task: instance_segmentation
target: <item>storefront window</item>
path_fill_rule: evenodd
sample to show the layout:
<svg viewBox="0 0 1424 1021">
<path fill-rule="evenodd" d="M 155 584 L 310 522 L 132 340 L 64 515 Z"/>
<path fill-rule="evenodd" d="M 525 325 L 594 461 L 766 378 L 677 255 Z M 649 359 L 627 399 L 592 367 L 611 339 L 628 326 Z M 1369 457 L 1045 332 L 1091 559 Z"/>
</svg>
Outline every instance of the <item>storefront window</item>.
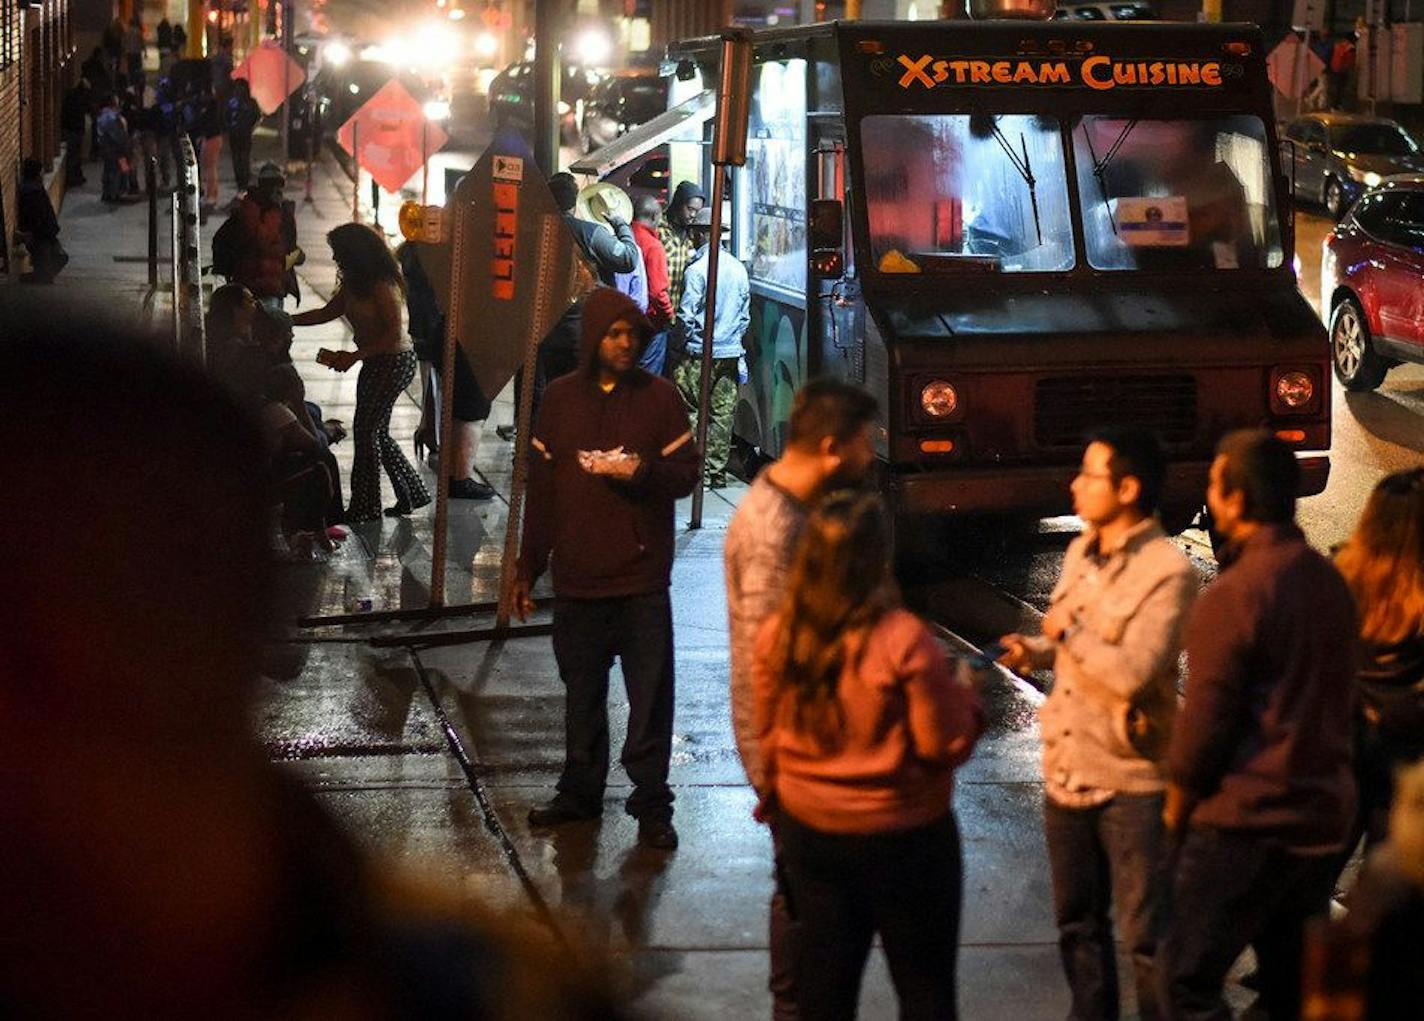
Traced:
<svg viewBox="0 0 1424 1021">
<path fill-rule="evenodd" d="M 1281 266 L 1283 258 L 1264 124 L 1255 116 L 1235 116 L 1204 120 L 1137 120 L 1087 115 L 1074 127 L 1073 138 L 1088 260 L 1094 268 L 1106 270 L 1173 270 L 1267 268 Z"/>
<path fill-rule="evenodd" d="M 860 122 L 872 257 L 880 273 L 928 273 L 969 271 L 1042 272 L 1069 270 L 1075 263 L 1064 150 L 1059 120 L 1035 115 L 871 115 Z"/>
</svg>

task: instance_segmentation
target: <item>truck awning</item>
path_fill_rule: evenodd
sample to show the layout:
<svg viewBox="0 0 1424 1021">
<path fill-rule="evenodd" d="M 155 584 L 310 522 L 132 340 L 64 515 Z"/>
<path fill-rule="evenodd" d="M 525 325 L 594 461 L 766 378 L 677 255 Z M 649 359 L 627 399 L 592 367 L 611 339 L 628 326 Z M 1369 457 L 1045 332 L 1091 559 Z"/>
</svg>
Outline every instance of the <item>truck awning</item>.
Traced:
<svg viewBox="0 0 1424 1021">
<path fill-rule="evenodd" d="M 594 175 L 600 178 L 609 172 L 641 156 L 670 139 L 685 128 L 702 125 L 714 115 L 716 104 L 715 90 L 706 90 L 627 132 L 608 145 L 574 162 L 569 168 L 572 173 Z"/>
</svg>

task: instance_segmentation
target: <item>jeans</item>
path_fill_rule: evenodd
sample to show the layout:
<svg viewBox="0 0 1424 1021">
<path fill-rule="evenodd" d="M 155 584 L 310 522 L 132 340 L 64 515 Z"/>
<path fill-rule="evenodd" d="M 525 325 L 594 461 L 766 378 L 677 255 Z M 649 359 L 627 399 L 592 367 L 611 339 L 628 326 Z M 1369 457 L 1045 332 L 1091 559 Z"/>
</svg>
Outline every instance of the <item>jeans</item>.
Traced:
<svg viewBox="0 0 1424 1021">
<path fill-rule="evenodd" d="M 652 374 L 660 376 L 664 374 L 667 354 L 667 331 L 663 330 L 655 333 L 650 339 L 640 358 L 639 367 Z"/>
<path fill-rule="evenodd" d="M 798 1003 L 803 1021 L 848 1020 L 855 1017 L 864 967 L 875 935 L 880 935 L 903 1021 L 953 1021 L 957 1016 L 956 968 L 962 888 L 962 873 L 959 834 L 952 812 L 927 825 L 910 830 L 861 834 L 828 833 L 809 827 L 783 812 L 778 819 L 791 912 L 798 924 L 795 947 Z"/>
<path fill-rule="evenodd" d="M 1307 919 L 1327 912 L 1338 858 L 1331 854 L 1308 856 L 1293 853 L 1258 835 L 1197 827 L 1188 829 L 1172 872 L 1168 923 L 1158 949 L 1159 997 L 1164 1017 L 1176 1021 L 1230 1021 L 1232 1015 L 1222 996 L 1224 977 L 1247 945 L 1254 947 L 1258 963 L 1261 1002 L 1272 1021 L 1295 1021 L 1299 1018 L 1302 946 Z"/>
<path fill-rule="evenodd" d="M 635 787 L 626 804 L 627 813 L 640 819 L 667 820 L 672 816 L 673 795 L 668 783 L 675 690 L 675 676 L 671 604 L 667 589 L 650 594 L 594 599 L 555 598 L 552 645 L 566 693 L 565 722 L 566 738 L 565 761 L 555 800 L 589 816 L 600 813 L 609 765 L 607 702 L 610 670 L 615 656 L 620 661 L 629 705 L 627 732 L 620 759 Z"/>
<path fill-rule="evenodd" d="M 1060 954 L 1071 994 L 1071 1021 L 1115 1021 L 1119 1016 L 1119 988 L 1115 942 L 1110 910 L 1115 905 L 1123 942 L 1131 955 L 1141 1021 L 1155 1021 L 1159 1016 L 1154 968 L 1155 940 L 1160 919 L 1159 858 L 1162 841 L 1162 794 L 1119 794 L 1104 804 L 1089 808 L 1067 808 L 1045 800 L 1045 834 L 1049 853 Z"/>
</svg>

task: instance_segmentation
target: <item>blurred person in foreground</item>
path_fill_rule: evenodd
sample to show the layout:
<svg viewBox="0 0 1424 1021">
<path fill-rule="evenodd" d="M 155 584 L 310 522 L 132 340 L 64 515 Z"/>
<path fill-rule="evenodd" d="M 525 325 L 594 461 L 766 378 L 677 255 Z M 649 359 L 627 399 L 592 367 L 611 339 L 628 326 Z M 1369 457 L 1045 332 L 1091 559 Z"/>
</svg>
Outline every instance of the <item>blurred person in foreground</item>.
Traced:
<svg viewBox="0 0 1424 1021">
<path fill-rule="evenodd" d="M 552 646 L 566 691 L 564 764 L 554 799 L 528 812 L 530 826 L 547 828 L 601 817 L 609 766 L 608 685 L 613 659 L 618 658 L 628 699 L 628 723 L 620 760 L 634 786 L 624 809 L 638 820 L 638 842 L 666 852 L 678 846 L 669 776 L 675 694 L 673 627 L 669 589 L 674 558 L 674 503 L 694 489 L 697 467 L 696 446 L 673 385 L 636 365 L 652 328 L 630 298 L 611 288 L 597 288 L 583 301 L 580 368 L 551 382 L 532 432 L 527 505 L 514 594 L 515 609 L 522 620 L 534 607 L 531 587 L 551 565 L 555 592 Z"/>
<path fill-rule="evenodd" d="M 314 799 L 272 764 L 251 731 L 258 672 L 276 604 L 264 558 L 263 442 L 247 415 L 217 385 L 144 344 L 92 325 L 10 317 L 0 348 L 0 433 L 12 468 L 25 478 L 27 498 L 11 507 L 11 519 L 26 537 L 0 560 L 8 607 L 0 650 L 0 1014 L 10 1018 L 104 1016 L 395 1019 L 437 1016 L 504 1019 L 617 1017 L 593 971 L 513 929 L 406 878 L 363 854 Z"/>
<path fill-rule="evenodd" d="M 1271 1021 L 1296 1021 L 1300 1014 L 1302 936 L 1308 919 L 1327 913 L 1338 861 L 1357 811 L 1351 752 L 1357 660 L 1355 606 L 1348 587 L 1331 562 L 1311 548 L 1294 519 L 1299 467 L 1291 449 L 1265 430 L 1241 430 L 1224 436 L 1211 466 L 1206 501 L 1218 533 L 1220 573 L 1198 598 L 1185 634 L 1189 676 L 1167 755 L 1168 782 L 1164 819 L 1170 851 L 1168 918 L 1156 961 L 1164 1016 L 1175 1021 L 1227 1021 L 1231 1015 L 1222 995 L 1227 973 L 1247 945 L 1255 949 L 1262 1004 Z"/>
<path fill-rule="evenodd" d="M 1120 428 L 1098 431 L 1087 447 L 1071 487 L 1074 510 L 1087 527 L 1069 546 L 1038 637 L 1006 634 L 1004 664 L 1017 671 L 1053 668 L 1055 684 L 1039 712 L 1043 746 L 1044 822 L 1061 959 L 1072 997 L 1073 1021 L 1116 1021 L 1121 1012 L 1113 914 L 1132 963 L 1138 1011 L 1142 1021 L 1159 1018 L 1154 961 L 1160 918 L 1159 871 L 1165 779 L 1163 762 L 1175 712 L 1181 635 L 1200 581 L 1186 556 L 1166 537 L 1156 514 L 1168 471 L 1167 456 L 1156 436 L 1143 430 Z"/>
<path fill-rule="evenodd" d="M 956 966 L 962 894 L 961 850 L 952 804 L 954 770 L 969 758 L 983 726 L 983 713 L 966 668 L 956 671 L 927 626 L 900 604 L 891 574 L 886 512 L 878 495 L 855 492 L 831 494 L 810 514 L 784 601 L 757 636 L 752 669 L 756 750 L 766 794 L 758 806 L 758 818 L 775 821 L 792 916 L 798 924 L 795 940 L 797 1015 L 805 1021 L 852 1018 L 858 1004 L 862 973 L 875 935 L 880 935 L 903 1019 L 954 1019 L 957 1015 Z"/>
<path fill-rule="evenodd" d="M 1369 847 L 1379 843 L 1387 836 L 1396 770 L 1424 756 L 1424 467 L 1387 475 L 1375 485 L 1353 536 L 1336 552 L 1335 563 L 1355 598 L 1359 610 L 1363 663 L 1355 681 L 1358 695 L 1354 768 L 1360 801 L 1356 831 L 1346 851 L 1350 853 L 1362 832 Z"/>
<path fill-rule="evenodd" d="M 757 632 L 785 598 L 788 579 L 809 513 L 830 488 L 860 483 L 874 463 L 875 453 L 871 433 L 877 408 L 875 399 L 859 387 L 825 377 L 808 382 L 796 394 L 789 421 L 787 440 L 782 456 L 757 474 L 728 525 L 724 548 L 724 559 L 730 653 L 730 702 L 734 737 L 748 778 L 760 798 L 770 794 L 757 752 L 751 667 Z M 779 1021 L 796 1019 L 795 932 L 779 870 L 769 909 L 769 987 L 773 996 L 773 1018 Z M 770 824 L 775 856 L 780 859 L 780 843 L 774 818 Z"/>
</svg>

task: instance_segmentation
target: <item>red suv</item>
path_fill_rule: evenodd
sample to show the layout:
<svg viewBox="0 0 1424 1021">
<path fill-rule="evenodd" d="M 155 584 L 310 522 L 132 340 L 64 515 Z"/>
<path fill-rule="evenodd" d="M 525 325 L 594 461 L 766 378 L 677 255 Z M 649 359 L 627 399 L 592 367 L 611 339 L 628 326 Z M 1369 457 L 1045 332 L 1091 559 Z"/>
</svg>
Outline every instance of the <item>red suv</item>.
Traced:
<svg viewBox="0 0 1424 1021">
<path fill-rule="evenodd" d="M 1322 316 L 1329 324 L 1334 373 L 1347 390 L 1362 391 L 1377 389 L 1389 369 L 1404 362 L 1424 362 L 1424 176 L 1390 177 L 1363 196 L 1324 241 L 1321 268 Z"/>
</svg>

